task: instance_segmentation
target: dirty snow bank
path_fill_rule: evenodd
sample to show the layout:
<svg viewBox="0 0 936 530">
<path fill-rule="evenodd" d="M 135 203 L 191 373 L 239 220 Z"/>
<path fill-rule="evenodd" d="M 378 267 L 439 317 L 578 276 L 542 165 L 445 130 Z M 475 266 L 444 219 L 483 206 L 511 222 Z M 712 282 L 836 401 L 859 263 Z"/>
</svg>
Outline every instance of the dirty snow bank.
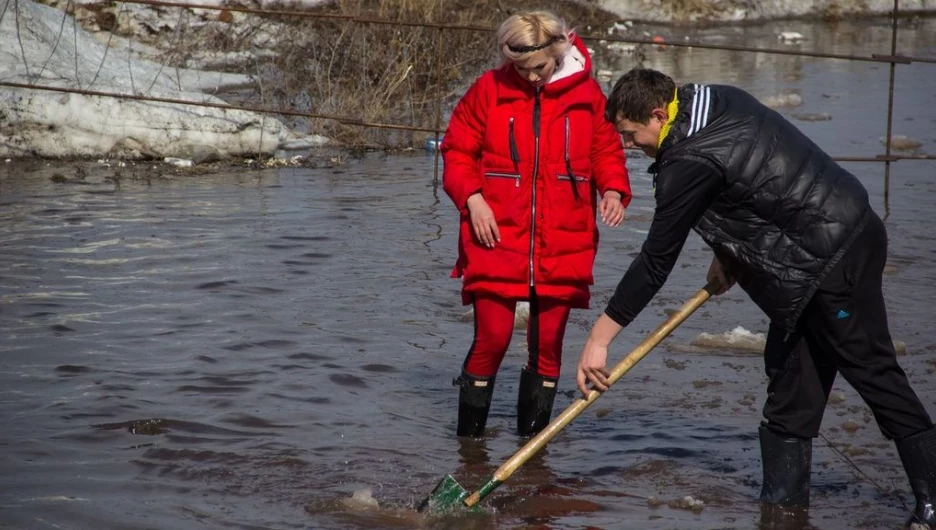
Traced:
<svg viewBox="0 0 936 530">
<path fill-rule="evenodd" d="M 234 156 L 251 156 L 273 153 L 281 144 L 296 140 L 295 136 L 277 120 L 253 112 L 168 103 L 142 101 L 0 86 L 0 156 L 21 157 L 108 156 L 126 158 L 155 157 L 178 157 L 207 161 Z M 61 11 L 26 0 L 17 2 L 18 13 L 9 13 L 0 20 L 0 42 L 15 44 L 0 47 L 0 81 L 111 93 L 127 94 L 217 104 L 226 103 L 208 93 L 228 88 L 248 85 L 253 81 L 244 75 L 171 68 L 155 62 L 131 57 L 127 51 L 108 47 L 80 28 L 76 30 L 71 18 Z"/>
</svg>

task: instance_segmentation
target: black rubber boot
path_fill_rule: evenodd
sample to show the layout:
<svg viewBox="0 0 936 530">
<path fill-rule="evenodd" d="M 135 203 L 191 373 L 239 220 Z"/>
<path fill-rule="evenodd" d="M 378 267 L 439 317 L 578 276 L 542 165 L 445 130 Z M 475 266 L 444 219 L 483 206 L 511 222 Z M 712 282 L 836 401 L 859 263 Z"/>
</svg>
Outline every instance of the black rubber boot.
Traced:
<svg viewBox="0 0 936 530">
<path fill-rule="evenodd" d="M 518 395 L 517 408 L 517 428 L 519 436 L 533 436 L 547 426 L 550 422 L 553 405 L 557 390 L 557 379 L 547 378 L 525 368 L 521 372 Z"/>
<path fill-rule="evenodd" d="M 906 526 L 913 530 L 936 530 L 936 483 L 936 428 L 931 428 L 920 433 L 895 441 L 895 445 L 908 477 L 910 485 L 916 500 L 916 507 Z"/>
<path fill-rule="evenodd" d="M 459 396 L 457 435 L 460 436 L 477 438 L 483 436 L 494 389 L 495 378 L 477 378 L 463 372 L 459 377 L 453 380 L 453 385 L 460 387 Z"/>
<path fill-rule="evenodd" d="M 764 504 L 806 508 L 809 504 L 809 497 L 812 445 L 812 439 L 782 436 L 762 425 L 759 430 L 763 471 L 763 482 L 760 500 Z"/>
</svg>

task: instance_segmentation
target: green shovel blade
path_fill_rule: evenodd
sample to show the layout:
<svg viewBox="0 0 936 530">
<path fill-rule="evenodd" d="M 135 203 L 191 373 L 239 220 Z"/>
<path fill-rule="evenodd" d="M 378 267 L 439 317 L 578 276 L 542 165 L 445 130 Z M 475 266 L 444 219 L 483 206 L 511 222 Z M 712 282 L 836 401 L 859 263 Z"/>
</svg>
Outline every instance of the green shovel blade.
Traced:
<svg viewBox="0 0 936 530">
<path fill-rule="evenodd" d="M 464 507 L 464 499 L 468 497 L 469 492 L 464 488 L 450 475 L 446 475 L 438 484 L 432 492 L 422 502 L 417 509 L 418 513 L 430 512 L 434 513 L 441 512 L 447 512 L 460 507 Z"/>
</svg>

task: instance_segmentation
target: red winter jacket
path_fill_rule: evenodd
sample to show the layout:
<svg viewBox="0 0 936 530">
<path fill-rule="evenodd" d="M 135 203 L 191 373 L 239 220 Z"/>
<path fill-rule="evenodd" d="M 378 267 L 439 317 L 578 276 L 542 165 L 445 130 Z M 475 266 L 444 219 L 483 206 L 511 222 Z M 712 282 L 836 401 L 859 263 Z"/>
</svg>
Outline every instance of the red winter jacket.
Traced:
<svg viewBox="0 0 936 530">
<path fill-rule="evenodd" d="M 537 90 L 509 64 L 484 73 L 460 100 L 453 113 L 441 147 L 444 160 L 443 187 L 460 211 L 459 257 L 451 276 L 464 276 L 463 303 L 470 304 L 473 293 L 487 293 L 510 299 L 528 299 L 530 285 L 536 285 L 537 295 L 566 301 L 573 307 L 588 308 L 598 237 L 596 218 L 598 195 L 610 190 L 619 191 L 626 207 L 631 197 L 622 143 L 617 132 L 604 118 L 606 98 L 591 74 L 591 58 L 579 38 L 573 41 L 584 59 L 584 70 L 551 82 Z M 492 249 L 481 245 L 474 236 L 466 201 L 475 192 L 481 192 L 496 217 L 501 239 Z"/>
</svg>

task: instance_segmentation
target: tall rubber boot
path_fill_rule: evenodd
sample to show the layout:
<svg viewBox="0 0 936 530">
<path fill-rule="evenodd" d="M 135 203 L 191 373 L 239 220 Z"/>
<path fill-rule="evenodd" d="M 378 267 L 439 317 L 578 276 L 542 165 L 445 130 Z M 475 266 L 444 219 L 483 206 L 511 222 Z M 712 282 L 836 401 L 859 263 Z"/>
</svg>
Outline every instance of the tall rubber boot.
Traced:
<svg viewBox="0 0 936 530">
<path fill-rule="evenodd" d="M 457 428 L 457 436 L 477 438 L 483 435 L 491 403 L 494 388 L 495 378 L 477 378 L 463 372 L 458 378 L 453 379 L 453 385 L 460 387 L 459 398 Z"/>
<path fill-rule="evenodd" d="M 760 498 L 761 503 L 786 507 L 806 508 L 809 504 L 810 474 L 811 470 L 812 439 L 782 436 L 762 425 L 759 429 L 763 471 L 763 483 Z"/>
<path fill-rule="evenodd" d="M 907 528 L 914 530 L 936 530 L 936 428 L 931 428 L 920 433 L 895 441 L 895 445 L 908 477 L 916 502 L 915 510 L 907 523 Z"/>
<path fill-rule="evenodd" d="M 519 436 L 532 436 L 536 434 L 548 425 L 550 421 L 554 401 L 557 391 L 557 379 L 550 378 L 542 376 L 533 371 L 524 368 L 521 372 L 517 405 L 517 428 Z"/>
</svg>

